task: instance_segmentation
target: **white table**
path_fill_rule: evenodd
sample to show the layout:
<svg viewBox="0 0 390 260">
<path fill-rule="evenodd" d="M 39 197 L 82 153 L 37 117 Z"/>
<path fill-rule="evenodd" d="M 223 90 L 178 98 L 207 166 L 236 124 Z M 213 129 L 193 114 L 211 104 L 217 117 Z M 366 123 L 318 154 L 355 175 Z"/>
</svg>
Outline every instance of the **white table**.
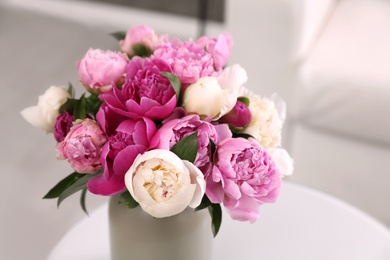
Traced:
<svg viewBox="0 0 390 260">
<path fill-rule="evenodd" d="M 323 193 L 285 181 L 277 204 L 263 205 L 259 220 L 254 224 L 244 223 L 231 220 L 225 211 L 220 232 L 214 241 L 214 259 L 219 260 L 241 259 L 278 260 L 314 260 L 344 260 L 348 259 L 359 260 L 390 260 L 390 231 L 385 227 L 367 215 L 351 206 L 335 198 Z M 109 245 L 107 213 L 107 204 L 92 213 L 89 217 L 82 220 L 68 232 L 52 251 L 48 260 L 105 260 L 109 259 Z"/>
</svg>

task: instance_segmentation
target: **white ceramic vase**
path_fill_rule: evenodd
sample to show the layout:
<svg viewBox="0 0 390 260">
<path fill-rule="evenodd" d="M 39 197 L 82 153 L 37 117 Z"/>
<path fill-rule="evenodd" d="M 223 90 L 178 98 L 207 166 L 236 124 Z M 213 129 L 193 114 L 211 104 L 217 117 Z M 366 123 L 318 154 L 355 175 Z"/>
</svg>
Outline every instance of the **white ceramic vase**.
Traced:
<svg viewBox="0 0 390 260">
<path fill-rule="evenodd" d="M 144 212 L 140 206 L 130 209 L 123 205 L 118 203 L 120 197 L 114 196 L 110 198 L 109 207 L 109 220 L 111 251 L 111 260 L 152 260 L 156 259 L 161 260 L 211 260 L 213 239 L 211 227 L 211 218 L 207 209 L 205 209 L 195 212 L 194 209 L 188 208 L 180 214 L 171 217 L 163 218 L 155 218 Z"/>
</svg>

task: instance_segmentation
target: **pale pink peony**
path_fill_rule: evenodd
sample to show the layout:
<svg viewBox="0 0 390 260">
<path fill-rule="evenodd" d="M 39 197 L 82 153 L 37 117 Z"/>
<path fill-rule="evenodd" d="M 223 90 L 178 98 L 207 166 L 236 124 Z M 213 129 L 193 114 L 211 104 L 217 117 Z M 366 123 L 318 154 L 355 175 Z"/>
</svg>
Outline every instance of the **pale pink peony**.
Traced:
<svg viewBox="0 0 390 260">
<path fill-rule="evenodd" d="M 66 136 L 64 140 L 57 145 L 58 159 L 66 159 L 74 170 L 79 173 L 95 173 L 101 169 L 101 163 L 100 158 L 102 147 L 106 142 L 107 138 L 95 120 L 86 119 L 80 122 L 76 121 L 76 125 L 72 126 L 69 132 Z"/>
<path fill-rule="evenodd" d="M 128 61 L 126 56 L 123 54 L 110 51 L 105 51 L 98 49 L 89 49 L 81 61 L 77 62 L 78 74 L 80 80 L 83 85 L 89 90 L 96 93 L 101 93 L 109 91 L 112 89 L 112 83 L 116 84 L 123 78 Z"/>
<path fill-rule="evenodd" d="M 211 168 L 210 153 L 210 140 L 217 144 L 221 141 L 232 136 L 231 132 L 226 124 L 214 125 L 208 122 L 200 120 L 199 115 L 189 115 L 182 118 L 170 120 L 162 125 L 157 131 L 151 142 L 151 148 L 157 148 L 169 150 L 178 142 L 182 139 L 198 131 L 198 149 L 194 165 L 196 166 L 206 175 L 210 172 Z"/>
<path fill-rule="evenodd" d="M 206 180 L 207 186 L 206 193 L 211 202 L 216 203 L 223 203 L 229 213 L 233 219 L 244 221 L 255 222 L 259 216 L 259 208 L 261 204 L 275 202 L 280 190 L 281 180 L 278 170 L 273 160 L 266 150 L 259 145 L 253 138 L 248 139 L 238 138 L 233 138 L 222 141 L 217 147 L 214 159 L 215 162 L 212 173 Z"/>
<path fill-rule="evenodd" d="M 148 117 L 154 120 L 164 119 L 172 113 L 176 106 L 177 101 L 175 91 L 167 78 L 159 72 L 171 72 L 169 65 L 161 59 L 143 59 L 135 56 L 130 62 L 127 69 L 127 76 L 121 89 L 115 87 L 112 92 L 107 92 L 100 95 L 100 98 L 116 113 L 129 118 L 133 118 Z"/>
<path fill-rule="evenodd" d="M 108 137 L 108 140 L 103 147 L 101 157 L 102 165 L 104 170 L 103 174 L 93 178 L 88 182 L 87 186 L 89 191 L 95 194 L 106 195 L 112 195 L 120 192 L 125 189 L 124 176 L 132 164 L 137 155 L 143 153 L 148 149 L 150 140 L 156 131 L 156 127 L 153 121 L 147 118 L 140 118 L 135 120 L 126 118 L 112 112 L 104 103 L 97 114 L 97 119 Z"/>
<path fill-rule="evenodd" d="M 129 29 L 126 34 L 125 39 L 120 41 L 120 47 L 122 51 L 130 55 L 130 56 L 134 55 L 133 47 L 137 44 L 141 44 L 145 47 L 148 52 L 152 52 L 157 44 L 158 44 L 166 37 L 156 34 L 152 28 L 146 25 L 138 25 L 140 26 L 135 26 Z"/>
<path fill-rule="evenodd" d="M 209 53 L 210 53 L 213 59 L 213 65 L 215 70 L 218 71 L 222 69 L 226 64 L 230 55 L 232 49 L 233 41 L 229 33 L 221 33 L 217 39 L 204 36 L 200 37 L 196 42 L 199 46 L 203 48 Z"/>
<path fill-rule="evenodd" d="M 176 39 L 175 40 L 167 41 L 160 45 L 156 47 L 155 51 L 152 57 L 162 59 L 166 61 L 172 68 L 174 73 L 180 80 L 184 87 L 192 83 L 196 82 L 199 78 L 207 76 L 212 76 L 216 75 L 213 65 L 212 55 L 203 48 L 196 44 L 195 42 L 191 41 L 182 42 Z"/>
</svg>

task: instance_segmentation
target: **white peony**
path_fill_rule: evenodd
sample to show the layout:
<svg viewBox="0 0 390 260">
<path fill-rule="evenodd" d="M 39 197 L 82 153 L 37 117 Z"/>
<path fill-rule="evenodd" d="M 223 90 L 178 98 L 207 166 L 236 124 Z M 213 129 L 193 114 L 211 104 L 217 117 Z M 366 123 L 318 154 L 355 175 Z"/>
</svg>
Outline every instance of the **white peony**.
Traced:
<svg viewBox="0 0 390 260">
<path fill-rule="evenodd" d="M 285 102 L 280 98 L 276 95 L 274 95 L 269 99 L 264 97 L 264 98 L 252 93 L 245 89 L 243 92 L 241 89 L 241 93 L 248 98 L 249 98 L 250 102 L 249 108 L 251 112 L 252 116 L 252 121 L 242 132 L 252 135 L 264 148 L 268 149 L 277 147 L 281 145 L 281 132 L 285 117 Z"/>
<path fill-rule="evenodd" d="M 52 86 L 46 90 L 44 94 L 39 96 L 38 100 L 38 104 L 35 106 L 28 107 L 21 111 L 22 117 L 33 126 L 41 129 L 48 133 L 53 131 L 54 126 L 56 119 L 59 114 L 59 109 L 71 96 L 64 87 Z"/>
<path fill-rule="evenodd" d="M 237 100 L 240 87 L 247 81 L 247 75 L 245 70 L 240 65 L 236 64 L 223 70 L 223 72 L 217 77 L 202 77 L 195 83 L 188 86 L 183 95 L 183 108 L 189 113 L 195 113 L 208 116 L 216 120 L 229 112 L 234 106 Z"/>
<path fill-rule="evenodd" d="M 294 168 L 293 164 L 293 160 L 285 149 L 280 148 L 276 148 L 269 151 L 269 152 L 279 170 L 281 177 L 287 176 L 291 176 L 293 173 Z"/>
<path fill-rule="evenodd" d="M 125 176 L 125 183 L 127 188 L 134 199 L 139 203 L 143 210 L 154 217 L 159 218 L 168 217 L 179 213 L 185 210 L 187 206 L 194 208 L 200 204 L 205 191 L 206 185 L 203 174 L 198 168 L 188 161 L 182 160 L 171 151 L 160 149 L 156 149 L 139 154 Z"/>
</svg>

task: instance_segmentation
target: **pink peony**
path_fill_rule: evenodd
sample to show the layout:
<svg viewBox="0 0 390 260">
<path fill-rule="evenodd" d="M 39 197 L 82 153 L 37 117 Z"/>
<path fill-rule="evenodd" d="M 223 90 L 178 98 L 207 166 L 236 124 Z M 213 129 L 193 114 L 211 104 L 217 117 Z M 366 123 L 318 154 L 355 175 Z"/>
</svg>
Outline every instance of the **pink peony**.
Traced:
<svg viewBox="0 0 390 260">
<path fill-rule="evenodd" d="M 230 53 L 232 49 L 233 42 L 231 36 L 227 33 L 223 33 L 219 35 L 218 39 L 212 38 L 205 36 L 200 37 L 196 42 L 199 46 L 203 48 L 209 53 L 210 53 L 213 59 L 213 65 L 215 70 L 218 71 L 222 69 L 226 64 L 230 55 Z"/>
<path fill-rule="evenodd" d="M 162 36 L 160 36 L 155 33 L 153 29 L 148 26 L 144 25 L 139 25 L 141 26 L 136 26 L 129 29 L 127 32 L 124 40 L 120 41 L 120 46 L 122 51 L 132 56 L 134 55 L 133 47 L 137 44 L 141 44 L 145 47 L 147 52 L 152 52 L 157 44 L 158 44 L 165 38 Z"/>
<path fill-rule="evenodd" d="M 254 139 L 233 138 L 222 141 L 217 147 L 214 159 L 215 162 L 212 173 L 206 180 L 207 186 L 206 193 L 209 199 L 214 203 L 219 203 L 223 202 L 228 212 L 234 219 L 244 221 L 255 222 L 259 215 L 259 208 L 261 204 L 275 202 L 280 190 L 281 180 L 278 170 L 273 160 L 266 150 L 259 145 Z"/>
<path fill-rule="evenodd" d="M 215 75 L 215 71 L 213 65 L 212 55 L 206 51 L 203 47 L 198 46 L 195 42 L 192 41 L 182 42 L 178 40 L 173 40 L 169 42 L 168 41 L 156 47 L 153 57 L 162 59 L 166 61 L 172 68 L 174 73 L 180 80 L 183 85 L 186 86 L 197 81 L 200 77 L 211 76 Z"/>
<path fill-rule="evenodd" d="M 54 129 L 53 133 L 55 138 L 57 142 L 59 142 L 63 141 L 73 125 L 73 114 L 66 112 L 64 113 L 59 115 L 56 119 L 55 126 L 54 124 Z"/>
<path fill-rule="evenodd" d="M 121 89 L 113 88 L 113 92 L 107 92 L 100 95 L 100 98 L 116 113 L 131 118 L 149 117 L 154 120 L 164 119 L 172 113 L 176 106 L 176 94 L 168 79 L 159 72 L 171 72 L 169 65 L 162 60 L 156 59 L 153 60 L 136 57 L 129 63 L 127 70 L 127 76 Z"/>
<path fill-rule="evenodd" d="M 197 131 L 198 133 L 198 149 L 194 165 L 196 166 L 206 175 L 210 172 L 211 168 L 210 153 L 210 138 L 217 145 L 221 140 L 231 137 L 231 133 L 227 125 L 223 124 L 217 125 L 213 125 L 208 122 L 200 120 L 199 115 L 189 115 L 182 118 L 170 120 L 161 126 L 157 131 L 151 142 L 151 148 L 157 148 L 169 150 L 178 142 L 185 137 L 188 136 Z"/>
<path fill-rule="evenodd" d="M 126 119 L 112 112 L 107 106 L 103 104 L 97 115 L 97 119 L 108 136 L 108 141 L 103 147 L 101 157 L 102 165 L 104 169 L 103 175 L 100 175 L 90 180 L 87 185 L 89 191 L 95 194 L 106 195 L 112 195 L 120 192 L 125 189 L 124 176 L 132 164 L 137 155 L 146 151 L 149 146 L 149 141 L 156 131 L 156 127 L 153 121 L 147 118 L 140 118 L 136 120 L 130 119 Z"/>
<path fill-rule="evenodd" d="M 106 143 L 107 139 L 97 123 L 90 119 L 85 119 L 79 123 L 71 127 L 70 131 L 66 136 L 64 140 L 57 145 L 58 159 L 66 159 L 75 171 L 81 173 L 95 173 L 101 169 L 101 165 L 100 158 L 102 146 Z"/>
<path fill-rule="evenodd" d="M 105 51 L 98 49 L 89 49 L 81 61 L 77 62 L 78 74 L 80 80 L 83 85 L 89 90 L 99 94 L 100 93 L 110 91 L 112 88 L 112 83 L 116 84 L 122 79 L 128 62 L 127 57 L 123 54 L 110 51 Z"/>
</svg>

